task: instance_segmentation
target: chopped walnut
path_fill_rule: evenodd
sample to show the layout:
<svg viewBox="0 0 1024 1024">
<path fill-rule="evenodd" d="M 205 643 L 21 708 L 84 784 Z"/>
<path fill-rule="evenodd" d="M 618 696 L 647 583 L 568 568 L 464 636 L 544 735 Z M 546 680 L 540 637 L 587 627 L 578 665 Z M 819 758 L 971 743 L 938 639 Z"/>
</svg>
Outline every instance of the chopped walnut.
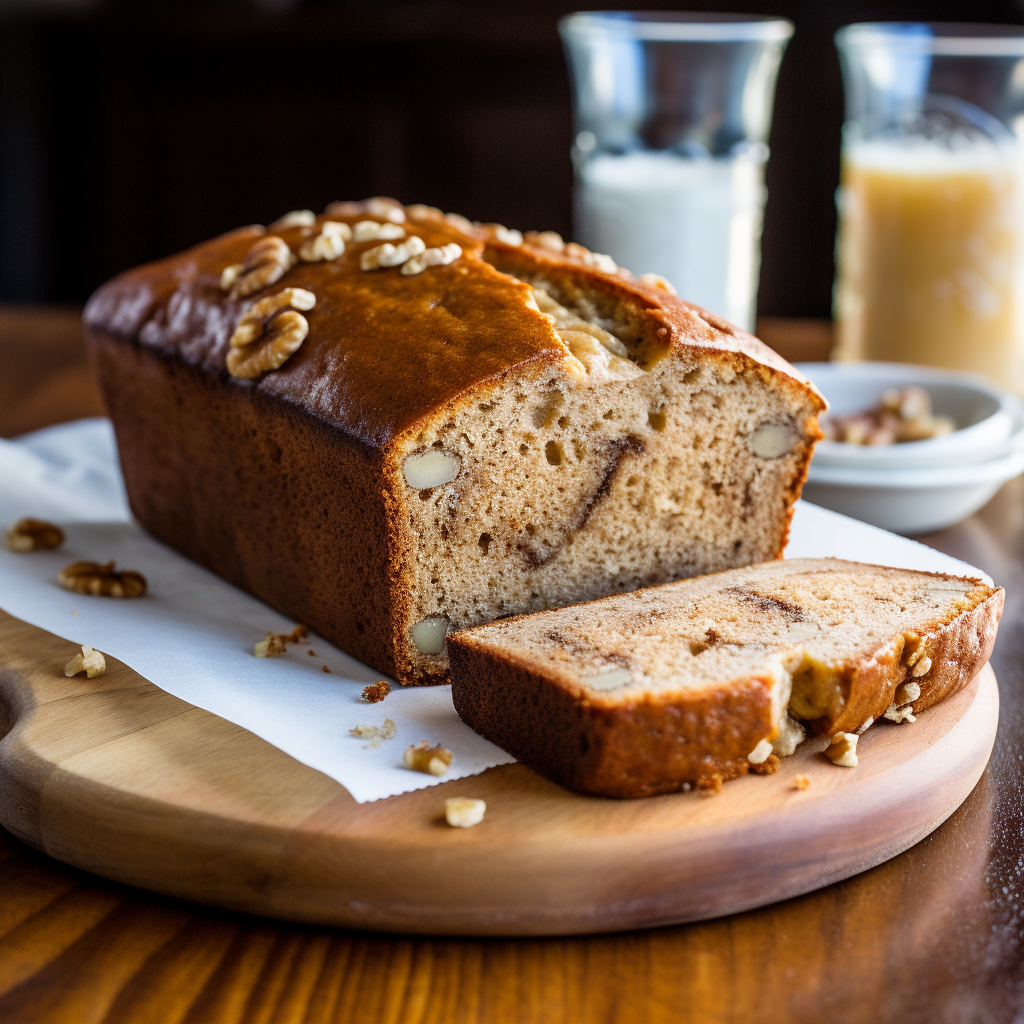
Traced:
<svg viewBox="0 0 1024 1024">
<path fill-rule="evenodd" d="M 396 200 L 386 197 L 373 197 L 365 202 L 365 209 L 371 216 L 380 217 L 398 224 L 404 223 L 406 219 L 404 208 Z"/>
<path fill-rule="evenodd" d="M 370 220 L 364 220 L 357 223 L 353 229 L 353 241 L 358 242 L 377 240 L 395 240 L 405 237 L 405 229 L 394 223 L 382 223 Z"/>
<path fill-rule="evenodd" d="M 299 250 L 299 257 L 305 262 L 333 261 L 345 252 L 345 242 L 352 239 L 352 229 L 345 222 L 326 221 L 321 226 L 320 234 L 306 241 Z"/>
<path fill-rule="evenodd" d="M 271 235 L 259 239 L 250 249 L 241 267 L 233 277 L 229 273 L 232 268 L 227 268 L 222 276 L 222 287 L 226 276 L 230 279 L 231 299 L 238 299 L 246 297 L 278 281 L 293 264 L 293 258 L 290 248 L 281 238 Z"/>
<path fill-rule="evenodd" d="M 486 804 L 484 800 L 462 797 L 445 799 L 445 817 L 449 826 L 462 828 L 475 826 L 483 820 L 486 809 Z"/>
<path fill-rule="evenodd" d="M 297 625 L 291 633 L 278 633 L 268 632 L 263 639 L 254 646 L 254 656 L 259 657 L 277 657 L 286 652 L 288 644 L 298 644 L 308 636 L 308 628 L 303 625 Z"/>
<path fill-rule="evenodd" d="M 322 665 L 322 669 L 321 670 L 322 672 L 330 674 L 330 670 L 327 665 Z"/>
<path fill-rule="evenodd" d="M 220 288 L 224 291 L 230 291 L 239 276 L 244 268 L 244 264 L 240 263 L 236 263 L 228 266 L 223 269 L 220 280 Z"/>
<path fill-rule="evenodd" d="M 774 774 L 780 766 L 781 762 L 780 758 L 772 752 L 762 761 L 757 763 L 749 762 L 749 770 L 752 774 L 763 775 L 767 775 Z"/>
<path fill-rule="evenodd" d="M 47 521 L 26 517 L 20 519 L 6 529 L 6 545 L 11 551 L 22 553 L 37 550 L 50 550 L 58 548 L 63 544 L 65 537 L 63 531 L 57 526 Z"/>
<path fill-rule="evenodd" d="M 529 232 L 524 236 L 526 243 L 560 253 L 565 249 L 565 244 L 563 239 L 557 232 L 551 231 L 543 232 Z"/>
<path fill-rule="evenodd" d="M 461 247 L 455 243 L 450 243 L 442 247 L 427 248 L 421 254 L 413 256 L 402 266 L 400 272 L 404 275 L 414 275 L 420 273 L 429 266 L 446 265 L 451 263 L 460 257 L 463 251 Z"/>
<path fill-rule="evenodd" d="M 297 310 L 308 310 L 314 307 L 316 299 L 313 293 L 300 288 L 286 288 L 275 295 L 266 297 L 254 303 L 240 319 L 230 340 L 230 346 L 226 359 L 226 367 L 232 376 L 251 379 L 278 368 L 300 347 L 309 332 L 308 321 Z"/>
<path fill-rule="evenodd" d="M 897 687 L 894 696 L 894 703 L 898 706 L 911 703 L 918 699 L 921 694 L 921 686 L 916 682 L 912 681 L 908 681 Z"/>
<path fill-rule="evenodd" d="M 399 266 L 411 258 L 425 252 L 426 247 L 420 236 L 410 236 L 406 241 L 396 246 L 388 242 L 365 251 L 360 258 L 360 266 L 363 271 L 368 271 Z"/>
<path fill-rule="evenodd" d="M 640 276 L 639 281 L 647 286 L 664 291 L 674 296 L 678 293 L 672 283 L 662 276 L 654 273 L 645 273 Z"/>
<path fill-rule="evenodd" d="M 365 211 L 363 203 L 354 201 L 333 201 L 326 207 L 324 212 L 328 216 L 357 216 L 362 215 Z"/>
<path fill-rule="evenodd" d="M 858 762 L 856 751 L 859 737 L 856 733 L 839 732 L 832 737 L 830 745 L 825 752 L 829 759 L 835 764 L 840 766 L 853 767 L 857 766 Z"/>
<path fill-rule="evenodd" d="M 415 745 L 411 745 L 404 751 L 403 760 L 406 766 L 410 769 L 437 776 L 445 774 L 452 761 L 453 757 L 451 752 L 439 744 L 432 746 L 425 740 Z"/>
<path fill-rule="evenodd" d="M 912 666 L 910 673 L 914 679 L 922 677 L 928 673 L 932 666 L 932 659 L 927 656 L 923 656 Z"/>
<path fill-rule="evenodd" d="M 898 706 L 894 701 L 887 709 L 882 716 L 888 720 L 897 723 L 908 722 L 912 723 L 916 721 L 916 716 L 914 713 L 912 705 Z"/>
<path fill-rule="evenodd" d="M 287 213 L 267 227 L 269 231 L 282 230 L 294 227 L 308 227 L 314 225 L 317 217 L 314 212 L 310 210 L 297 210 Z"/>
<path fill-rule="evenodd" d="M 825 415 L 820 422 L 826 440 L 863 445 L 885 445 L 929 439 L 952 433 L 957 426 L 950 416 L 934 415 L 931 410 L 931 398 L 927 391 L 919 387 L 912 386 L 902 389 L 894 388 L 886 391 L 877 407 L 863 412 L 831 417 Z"/>
<path fill-rule="evenodd" d="M 593 252 L 578 243 L 570 243 L 564 246 L 564 254 L 573 258 L 581 260 L 587 266 L 595 267 L 604 272 L 613 274 L 618 273 L 618 267 L 610 256 Z"/>
<path fill-rule="evenodd" d="M 404 209 L 408 217 L 416 220 L 437 221 L 444 221 L 444 212 L 436 207 L 429 206 L 424 204 L 411 204 Z"/>
<path fill-rule="evenodd" d="M 522 232 L 514 229 L 510 229 L 499 223 L 480 224 L 480 230 L 489 238 L 504 244 L 518 247 L 523 244 L 524 238 Z"/>
<path fill-rule="evenodd" d="M 350 734 L 359 738 L 369 739 L 369 743 L 365 746 L 369 749 L 376 749 L 381 745 L 381 741 L 394 738 L 397 734 L 396 724 L 390 719 L 385 719 L 380 727 L 368 724 L 359 725 L 349 730 Z"/>
<path fill-rule="evenodd" d="M 135 598 L 145 594 L 148 583 L 142 574 L 132 571 L 116 571 L 114 561 L 104 564 L 88 561 L 80 561 L 63 568 L 58 575 L 58 582 L 67 589 L 82 594 L 120 598 Z"/>
<path fill-rule="evenodd" d="M 476 235 L 476 230 L 474 224 L 465 217 L 459 214 L 453 213 L 447 213 L 444 220 L 450 225 L 468 235 Z"/>
<path fill-rule="evenodd" d="M 106 672 L 106 666 L 104 656 L 93 648 L 84 644 L 79 652 L 65 665 L 65 673 L 66 677 L 72 677 L 84 671 L 89 679 Z"/>
<path fill-rule="evenodd" d="M 800 790 L 807 790 L 810 786 L 810 780 L 805 774 L 797 774 L 793 779 L 793 788 Z"/>
<path fill-rule="evenodd" d="M 382 701 L 390 692 L 391 688 L 388 681 L 383 679 L 375 684 L 369 685 L 364 688 L 362 692 L 362 698 L 369 703 L 374 703 Z"/>
<path fill-rule="evenodd" d="M 713 795 L 719 793 L 723 789 L 724 780 L 721 774 L 716 772 L 708 776 L 704 776 L 698 779 L 695 787 L 705 795 Z"/>
</svg>

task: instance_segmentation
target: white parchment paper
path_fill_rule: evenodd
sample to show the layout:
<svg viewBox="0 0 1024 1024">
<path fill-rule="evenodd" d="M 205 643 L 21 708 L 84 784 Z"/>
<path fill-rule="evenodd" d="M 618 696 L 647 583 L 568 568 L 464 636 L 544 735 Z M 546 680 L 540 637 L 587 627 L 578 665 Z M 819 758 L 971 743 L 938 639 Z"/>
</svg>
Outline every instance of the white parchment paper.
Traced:
<svg viewBox="0 0 1024 1024">
<path fill-rule="evenodd" d="M 87 644 L 123 662 L 164 690 L 241 726 L 341 783 L 361 803 L 471 775 L 513 759 L 464 725 L 453 710 L 449 687 L 394 688 L 383 703 L 368 705 L 359 698 L 363 687 L 381 676 L 315 635 L 277 659 L 255 659 L 252 646 L 268 631 L 290 632 L 294 623 L 149 537 L 130 519 L 109 422 L 97 418 L 51 428 L 13 441 L 0 441 L 0 527 L 28 514 L 62 524 L 68 537 L 60 551 L 16 554 L 0 547 L 0 607 L 12 615 L 69 640 L 68 659 L 78 644 Z M 788 557 L 840 557 L 918 569 L 980 575 L 978 571 L 930 548 L 802 502 L 796 509 Z M 118 600 L 81 596 L 63 590 L 55 581 L 60 568 L 79 559 L 110 561 L 145 574 L 150 591 L 143 600 Z M 405 746 L 423 739 L 441 743 L 454 752 L 453 764 L 443 780 L 407 769 L 401 763 Z M 348 731 L 357 724 L 381 725 L 387 716 L 397 724 L 397 737 L 372 750 Z"/>
</svg>

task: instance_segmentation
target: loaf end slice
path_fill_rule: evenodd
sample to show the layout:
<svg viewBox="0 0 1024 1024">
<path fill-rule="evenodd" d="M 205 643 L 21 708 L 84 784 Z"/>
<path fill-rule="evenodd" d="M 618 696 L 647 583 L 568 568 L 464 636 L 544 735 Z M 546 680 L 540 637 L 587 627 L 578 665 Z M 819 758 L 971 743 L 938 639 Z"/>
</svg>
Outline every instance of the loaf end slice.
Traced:
<svg viewBox="0 0 1024 1024">
<path fill-rule="evenodd" d="M 912 722 L 914 715 L 966 686 L 990 656 L 1003 603 L 1003 591 L 973 579 L 825 559 L 779 561 L 709 575 L 461 631 L 449 639 L 454 705 L 469 726 L 548 778 L 583 793 L 631 798 L 714 784 L 763 768 L 770 748 L 778 757 L 792 753 L 805 735 L 861 731 L 883 717 Z"/>
</svg>

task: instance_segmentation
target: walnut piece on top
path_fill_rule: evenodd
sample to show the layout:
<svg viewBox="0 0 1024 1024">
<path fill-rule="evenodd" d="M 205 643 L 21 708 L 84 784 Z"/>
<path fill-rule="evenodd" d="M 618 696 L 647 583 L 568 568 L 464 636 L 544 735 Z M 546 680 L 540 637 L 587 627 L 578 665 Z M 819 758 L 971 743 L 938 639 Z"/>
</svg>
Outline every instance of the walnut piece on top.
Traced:
<svg viewBox="0 0 1024 1024">
<path fill-rule="evenodd" d="M 230 341 L 230 346 L 226 358 L 226 367 L 232 376 L 251 379 L 278 368 L 301 346 L 309 331 L 308 321 L 297 310 L 307 311 L 315 307 L 316 299 L 313 293 L 301 288 L 286 288 L 275 295 L 266 297 L 254 303 L 239 320 Z"/>
<path fill-rule="evenodd" d="M 269 235 L 261 238 L 251 246 L 242 264 L 226 268 L 221 279 L 221 287 L 225 290 L 230 289 L 230 297 L 237 300 L 248 296 L 278 281 L 293 266 L 294 258 L 288 245 L 280 237 Z"/>
</svg>

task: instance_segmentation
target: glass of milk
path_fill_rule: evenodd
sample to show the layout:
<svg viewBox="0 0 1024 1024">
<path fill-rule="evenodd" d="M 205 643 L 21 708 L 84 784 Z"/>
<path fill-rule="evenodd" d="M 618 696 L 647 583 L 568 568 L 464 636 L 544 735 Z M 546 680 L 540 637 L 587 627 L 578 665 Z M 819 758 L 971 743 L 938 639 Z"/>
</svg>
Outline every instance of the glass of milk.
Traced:
<svg viewBox="0 0 1024 1024">
<path fill-rule="evenodd" d="M 847 113 L 843 133 L 841 184 L 837 194 L 839 224 L 834 312 L 837 325 L 835 358 L 914 362 L 981 372 L 1024 393 L 1024 169 L 1021 140 L 1024 123 L 1024 29 L 1017 27 L 891 23 L 849 25 L 835 35 L 844 77 Z"/>
<path fill-rule="evenodd" d="M 764 203 L 766 198 L 765 175 L 776 75 L 793 26 L 787 20 L 744 16 L 640 12 L 606 12 L 571 14 L 559 23 L 574 87 L 575 234 L 580 242 L 637 274 L 656 273 L 670 281 L 681 296 L 749 330 L 754 329 Z"/>
</svg>

